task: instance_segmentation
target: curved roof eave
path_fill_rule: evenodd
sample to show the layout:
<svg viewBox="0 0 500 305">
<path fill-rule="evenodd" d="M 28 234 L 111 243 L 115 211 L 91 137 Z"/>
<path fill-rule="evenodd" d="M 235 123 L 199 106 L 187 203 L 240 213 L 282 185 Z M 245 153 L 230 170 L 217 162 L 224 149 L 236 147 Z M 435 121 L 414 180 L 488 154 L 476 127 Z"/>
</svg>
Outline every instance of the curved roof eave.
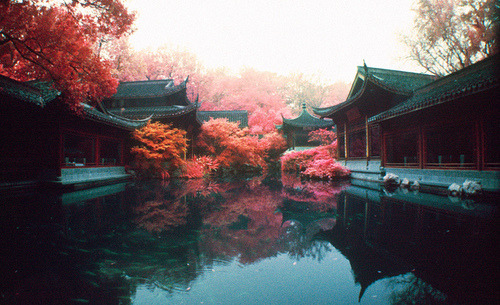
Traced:
<svg viewBox="0 0 500 305">
<path fill-rule="evenodd" d="M 322 128 L 334 126 L 333 121 L 326 121 L 326 120 L 315 117 L 310 114 L 305 110 L 302 110 L 301 114 L 296 118 L 294 119 L 287 119 L 282 116 L 283 124 L 284 125 L 286 124 L 291 126 L 298 127 L 317 127 Z"/>
<path fill-rule="evenodd" d="M 323 117 L 330 116 L 354 103 L 362 97 L 369 83 L 374 85 L 393 94 L 410 97 L 415 90 L 410 87 L 402 88 L 383 79 L 384 73 L 396 74 L 408 77 L 411 76 L 411 79 L 429 79 L 434 76 L 410 72 L 391 70 L 374 68 L 370 68 L 365 65 L 358 67 L 358 71 L 354 83 L 356 83 L 357 78 L 363 78 L 363 83 L 361 88 L 352 96 L 342 103 L 333 106 L 322 108 L 313 108 L 314 113 Z M 422 81 L 417 82 L 422 84 Z"/>
<path fill-rule="evenodd" d="M 116 109 L 109 111 L 112 114 L 121 117 L 129 118 L 129 120 L 146 120 L 146 118 L 165 118 L 178 117 L 192 112 L 198 110 L 198 104 L 193 103 L 185 106 L 181 106 L 177 105 L 165 107 L 143 107 L 135 109 L 132 108 L 126 109 L 123 111 L 120 109 Z M 130 117 L 147 117 L 142 119 L 130 119 Z"/>
<path fill-rule="evenodd" d="M 175 94 L 184 90 L 186 90 L 187 83 L 189 79 L 189 75 L 183 82 L 175 86 L 165 88 L 165 91 L 160 94 L 142 95 L 128 95 L 124 96 L 116 95 L 116 94 L 109 99 L 127 99 L 148 98 L 155 98 L 169 96 Z"/>
<path fill-rule="evenodd" d="M 133 130 L 143 126 L 148 122 L 143 120 L 135 120 L 122 118 L 108 114 L 103 113 L 97 110 L 93 107 L 85 103 L 81 103 L 83 110 L 86 119 L 92 120 L 97 122 L 127 130 Z"/>
<path fill-rule="evenodd" d="M 378 122 L 387 120 L 404 115 L 440 104 L 446 103 L 454 100 L 487 90 L 494 90 L 500 86 L 496 67 L 499 61 L 500 55 L 495 55 L 439 79 L 415 91 L 415 93 L 411 98 L 400 104 L 368 119 L 369 122 Z"/>
<path fill-rule="evenodd" d="M 329 107 L 323 108 L 318 108 L 312 107 L 314 113 L 322 117 L 326 117 L 331 115 L 339 111 L 340 110 L 345 108 L 352 104 L 361 97 L 361 96 L 365 90 L 367 85 L 367 81 L 364 81 L 362 86 L 360 90 L 350 98 L 343 102 Z"/>
</svg>

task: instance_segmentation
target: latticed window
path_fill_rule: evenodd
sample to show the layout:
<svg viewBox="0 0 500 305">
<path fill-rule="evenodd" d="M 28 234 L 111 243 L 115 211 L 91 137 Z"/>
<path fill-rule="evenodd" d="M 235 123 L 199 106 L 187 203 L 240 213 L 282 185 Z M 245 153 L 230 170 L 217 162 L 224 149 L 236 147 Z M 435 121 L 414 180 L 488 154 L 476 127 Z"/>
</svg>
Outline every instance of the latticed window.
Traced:
<svg viewBox="0 0 500 305">
<path fill-rule="evenodd" d="M 370 129 L 370 156 L 373 157 L 380 157 L 381 144 L 380 141 L 381 133 L 380 126 L 372 126 Z"/>
<path fill-rule="evenodd" d="M 413 133 L 409 133 L 395 134 L 391 135 L 386 138 L 386 166 L 395 166 L 414 167 L 419 165 L 418 152 L 418 137 L 416 133 L 412 132 Z"/>
<path fill-rule="evenodd" d="M 475 166 L 474 158 L 475 134 L 475 130 L 473 124 L 465 124 L 463 125 L 457 125 L 433 128 L 425 132 L 426 146 L 426 167 L 467 167 L 471 168 Z"/>
<path fill-rule="evenodd" d="M 120 163 L 121 147 L 120 143 L 118 141 L 110 140 L 101 140 L 100 143 L 100 159 L 99 161 L 101 165 L 115 165 Z"/>
<path fill-rule="evenodd" d="M 347 139 L 348 145 L 348 157 L 351 158 L 359 158 L 366 157 L 366 131 L 363 129 L 357 131 L 348 133 Z"/>
<path fill-rule="evenodd" d="M 82 135 L 68 133 L 63 135 L 64 147 L 63 145 L 64 150 L 63 154 L 64 159 L 63 161 L 65 166 L 82 166 L 93 165 L 95 161 L 95 139 Z"/>
</svg>

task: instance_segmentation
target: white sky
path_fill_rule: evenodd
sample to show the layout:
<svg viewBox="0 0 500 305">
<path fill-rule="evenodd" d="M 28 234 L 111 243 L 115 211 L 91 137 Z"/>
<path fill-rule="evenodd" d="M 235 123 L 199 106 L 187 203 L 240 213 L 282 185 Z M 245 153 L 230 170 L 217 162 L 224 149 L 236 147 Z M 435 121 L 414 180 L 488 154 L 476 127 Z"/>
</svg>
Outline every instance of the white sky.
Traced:
<svg viewBox="0 0 500 305">
<path fill-rule="evenodd" d="M 353 80 L 357 66 L 362 65 L 364 59 L 368 66 L 422 72 L 413 63 L 402 58 L 405 52 L 398 34 L 412 29 L 413 15 L 411 8 L 413 0 L 193 0 L 128 0 L 129 8 L 137 11 L 138 15 L 135 25 L 137 29 L 131 38 L 131 43 L 138 49 L 149 46 L 154 47 L 165 44 L 182 47 L 197 55 L 201 62 L 210 68 L 225 67 L 237 72 L 242 67 L 252 67 L 259 70 L 275 72 L 285 75 L 292 72 L 302 72 L 308 74 L 319 74 L 327 81 L 343 80 L 349 82 Z"/>
</svg>

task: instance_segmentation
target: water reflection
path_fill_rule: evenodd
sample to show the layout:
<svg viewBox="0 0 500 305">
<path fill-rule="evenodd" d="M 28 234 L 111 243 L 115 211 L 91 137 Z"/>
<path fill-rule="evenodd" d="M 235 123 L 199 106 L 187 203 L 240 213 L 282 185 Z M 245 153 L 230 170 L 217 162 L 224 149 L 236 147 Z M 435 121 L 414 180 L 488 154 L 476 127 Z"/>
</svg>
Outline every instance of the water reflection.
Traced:
<svg viewBox="0 0 500 305">
<path fill-rule="evenodd" d="M 420 303 L 425 304 L 490 304 L 498 302 L 498 275 L 492 271 L 497 264 L 496 240 L 498 242 L 497 219 L 497 205 L 484 203 L 465 204 L 460 201 L 451 201 L 447 198 L 425 194 L 402 192 L 397 192 L 388 196 L 382 193 L 355 186 L 351 186 L 340 198 L 339 209 L 341 224 L 335 227 L 330 236 L 333 245 L 349 258 L 356 280 L 362 287 L 361 293 L 370 285 L 381 278 L 405 275 L 391 279 L 390 283 L 404 288 L 391 292 L 391 303 L 396 304 Z"/>
<path fill-rule="evenodd" d="M 28 194 L 6 198 L 6 205 L 2 212 L 1 258 L 4 281 L 0 284 L 1 304 L 66 304 L 70 303 L 111 304 L 199 303 L 212 304 L 257 303 L 261 300 L 270 303 L 288 302 L 307 304 L 313 299 L 321 303 L 402 304 L 412 303 L 459 304 L 485 303 L 498 300 L 498 292 L 487 284 L 498 284 L 497 274 L 488 271 L 495 266 L 497 254 L 494 250 L 496 209 L 494 205 L 452 203 L 419 194 L 385 194 L 381 191 L 335 183 L 302 181 L 289 176 L 279 180 L 260 177 L 249 180 L 228 181 L 180 180 L 167 183 L 155 181 L 116 185 L 62 195 L 52 194 Z"/>
</svg>

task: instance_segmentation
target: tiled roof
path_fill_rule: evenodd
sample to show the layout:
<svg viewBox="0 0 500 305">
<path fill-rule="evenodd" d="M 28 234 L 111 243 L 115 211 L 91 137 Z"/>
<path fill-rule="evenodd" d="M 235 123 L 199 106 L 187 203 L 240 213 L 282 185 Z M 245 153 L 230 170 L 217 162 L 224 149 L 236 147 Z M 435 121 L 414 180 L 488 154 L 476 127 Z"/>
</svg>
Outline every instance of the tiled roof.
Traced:
<svg viewBox="0 0 500 305">
<path fill-rule="evenodd" d="M 136 98 L 153 97 L 157 97 L 169 95 L 180 91 L 185 89 L 188 78 L 177 86 L 174 85 L 174 81 L 170 79 L 162 80 L 132 81 L 134 82 L 121 82 L 118 87 L 116 94 L 112 96 L 113 99 Z"/>
<path fill-rule="evenodd" d="M 55 90 L 50 82 L 37 81 L 19 82 L 4 76 L 0 75 L 0 93 L 3 93 L 17 99 L 32 103 L 38 106 L 43 107 L 49 102 L 53 100 L 60 95 L 59 91 Z M 130 130 L 144 126 L 148 122 L 144 121 L 132 120 L 126 118 L 122 118 L 109 114 L 104 113 L 82 102 L 81 105 L 83 110 L 84 118 L 120 128 Z"/>
<path fill-rule="evenodd" d="M 132 107 L 120 109 L 116 108 L 107 111 L 113 114 L 119 115 L 131 119 L 143 119 L 149 117 L 154 119 L 158 118 L 177 117 L 196 110 L 198 106 L 198 104 L 193 103 L 186 106 L 175 105 L 173 106 L 167 106 L 145 107 Z"/>
<path fill-rule="evenodd" d="M 347 100 L 339 104 L 323 108 L 317 108 L 313 107 L 313 112 L 318 115 L 323 117 L 331 115 L 350 105 L 355 103 L 364 93 L 368 83 L 371 83 L 394 94 L 410 96 L 414 90 L 431 82 L 436 78 L 432 75 L 410 72 L 393 70 L 376 68 L 369 68 L 365 66 L 358 66 L 358 72 L 356 78 L 359 75 L 364 78 L 362 87 L 357 91 L 352 93 Z"/>
<path fill-rule="evenodd" d="M 5 76 L 0 75 L 0 93 L 3 93 L 17 99 L 32 103 L 41 107 L 43 107 L 49 102 L 53 100 L 60 95 L 60 92 L 53 88 L 50 82 L 33 81 L 27 82 L 20 82 L 12 79 Z"/>
<path fill-rule="evenodd" d="M 368 76 L 372 82 L 376 83 L 381 86 L 385 87 L 389 90 L 395 91 L 403 93 L 410 93 L 415 90 L 435 80 L 437 78 L 433 75 L 410 72 L 394 70 L 375 68 L 368 68 Z M 365 76 L 366 76 L 366 71 L 364 67 L 358 66 L 358 72 Z"/>
<path fill-rule="evenodd" d="M 228 110 L 226 111 L 197 111 L 197 117 L 199 121 L 204 122 L 209 121 L 210 118 L 216 119 L 221 118 L 227 118 L 229 122 L 239 122 L 239 127 L 248 127 L 248 110 Z"/>
<path fill-rule="evenodd" d="M 307 112 L 305 104 L 302 105 L 302 111 L 298 117 L 293 119 L 287 119 L 283 117 L 283 124 L 282 128 L 287 125 L 294 127 L 306 127 L 323 128 L 327 128 L 333 126 L 333 121 L 329 120 L 321 119 L 313 116 Z"/>
<path fill-rule="evenodd" d="M 81 103 L 85 119 L 89 119 L 95 121 L 123 129 L 132 130 L 139 128 L 147 124 L 147 120 L 132 120 L 125 118 L 121 118 L 111 114 L 106 114 L 87 104 Z"/>
<path fill-rule="evenodd" d="M 482 61 L 446 76 L 418 89 L 414 92 L 413 96 L 402 103 L 386 111 L 372 117 L 367 121 L 371 122 L 380 121 L 399 116 L 414 111 L 444 103 L 485 90 L 494 88 L 499 86 L 497 71 L 499 60 L 499 55 L 495 55 Z"/>
</svg>

